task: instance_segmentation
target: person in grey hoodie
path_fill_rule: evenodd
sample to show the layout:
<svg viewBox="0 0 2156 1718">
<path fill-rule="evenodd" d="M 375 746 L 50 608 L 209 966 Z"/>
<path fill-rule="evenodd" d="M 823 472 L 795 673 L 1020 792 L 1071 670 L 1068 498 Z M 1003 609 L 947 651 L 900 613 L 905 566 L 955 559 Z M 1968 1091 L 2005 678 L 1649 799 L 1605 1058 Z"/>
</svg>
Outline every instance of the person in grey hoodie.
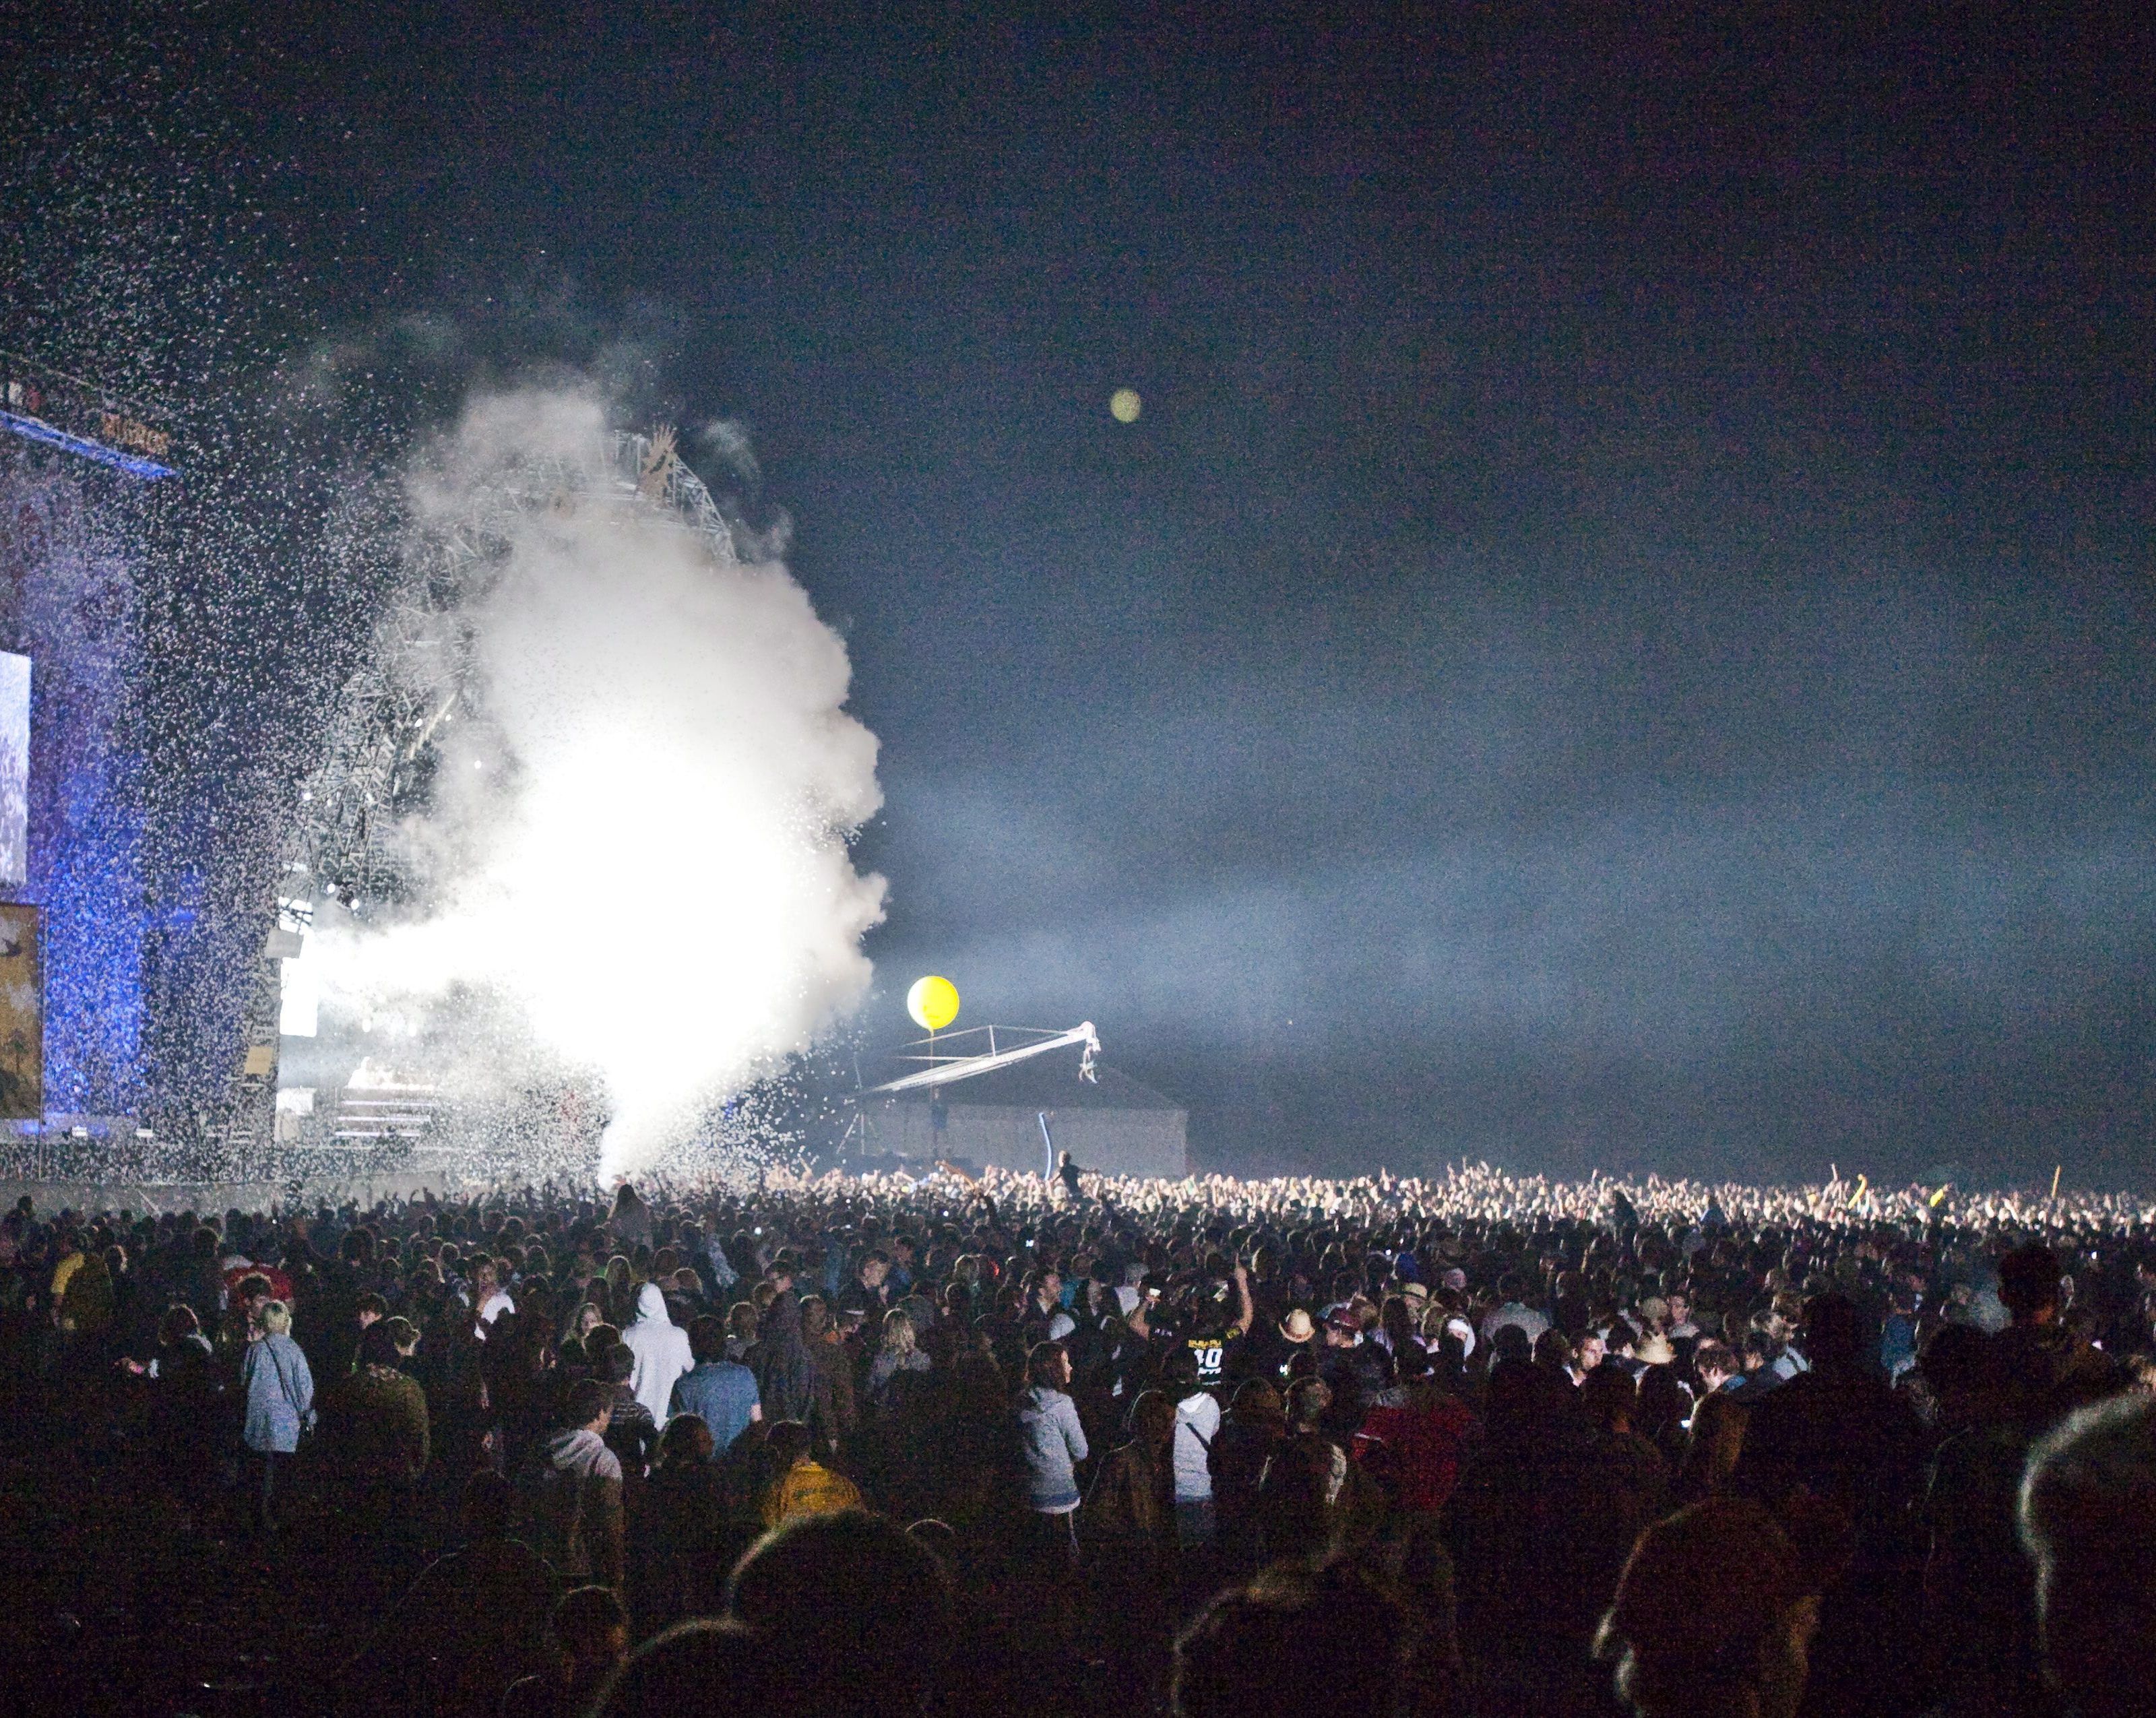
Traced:
<svg viewBox="0 0 2156 1718">
<path fill-rule="evenodd" d="M 604 1387 L 588 1378 L 573 1386 L 567 1403 L 569 1426 L 549 1439 L 539 1477 L 537 1517 L 543 1541 L 541 1549 L 558 1573 L 585 1578 L 620 1592 L 624 1582 L 625 1531 L 621 1463 L 603 1439 L 612 1412 Z"/>
<path fill-rule="evenodd" d="M 1081 1499 L 1075 1468 L 1088 1456 L 1087 1444 L 1075 1407 L 1067 1391 L 1072 1372 L 1067 1350 L 1059 1341 L 1041 1341 L 1029 1350 L 1027 1367 L 1029 1387 L 1019 1396 L 1017 1410 L 1020 1445 L 1026 1472 L 1026 1503 L 1044 1541 L 1053 1543 L 1060 1556 L 1075 1556 L 1075 1516 Z"/>
</svg>

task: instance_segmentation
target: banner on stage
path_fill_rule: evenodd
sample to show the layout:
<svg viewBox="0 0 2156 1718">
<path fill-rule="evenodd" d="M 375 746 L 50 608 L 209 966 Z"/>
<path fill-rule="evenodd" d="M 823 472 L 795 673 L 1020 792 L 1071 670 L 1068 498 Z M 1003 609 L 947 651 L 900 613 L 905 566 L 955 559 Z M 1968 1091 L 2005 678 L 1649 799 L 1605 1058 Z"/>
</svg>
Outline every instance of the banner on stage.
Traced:
<svg viewBox="0 0 2156 1718">
<path fill-rule="evenodd" d="M 0 903 L 0 1120 L 38 1119 L 43 1114 L 42 1063 L 42 972 L 41 918 L 38 908 L 25 904 Z"/>
</svg>

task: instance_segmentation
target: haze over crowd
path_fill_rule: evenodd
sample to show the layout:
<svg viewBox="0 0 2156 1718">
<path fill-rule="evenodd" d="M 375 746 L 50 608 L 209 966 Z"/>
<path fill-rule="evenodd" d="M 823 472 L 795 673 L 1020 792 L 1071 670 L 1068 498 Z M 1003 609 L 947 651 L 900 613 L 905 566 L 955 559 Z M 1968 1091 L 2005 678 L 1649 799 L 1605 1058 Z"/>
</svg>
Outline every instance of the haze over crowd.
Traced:
<svg viewBox="0 0 2156 1718">
<path fill-rule="evenodd" d="M 886 806 L 860 856 L 891 884 L 864 1037 L 901 1038 L 906 983 L 948 971 L 975 1022 L 1100 1025 L 1111 1059 L 1190 1105 L 1199 1159 L 1253 1170 L 1435 1167 L 1464 1156 L 1560 1171 L 1665 1168 L 1797 1180 L 1859 1165 L 1897 1179 L 1953 1167 L 2025 1184 L 2130 1182 L 2156 1108 L 2156 763 L 2145 347 L 2147 40 L 2109 44 L 1939 18 L 1877 18 L 1800 50 L 1764 20 L 1710 51 L 1612 17 L 1591 28 L 1460 13 L 1352 33 L 1310 17 L 1257 33 L 1214 18 L 998 33 L 993 51 L 893 19 L 607 18 L 583 54 L 398 5 L 389 24 L 303 10 L 100 44 L 55 20 L 14 120 L 21 340 L 199 398 L 290 356 L 403 330 L 446 352 L 429 392 L 367 362 L 383 415 L 447 421 L 469 382 L 564 360 L 625 377 L 638 421 L 745 426 L 761 469 L 689 444 L 731 500 L 797 526 L 788 564 L 853 659 L 852 712 L 880 738 Z M 347 581 L 297 592 L 316 626 L 242 639 L 250 602 L 158 654 L 169 708 L 240 658 L 259 687 L 189 767 L 230 823 L 259 787 L 223 760 L 292 755 L 288 662 L 351 630 Z M 528 93 L 500 123 L 465 123 L 505 89 Z M 263 482 L 224 518 L 286 504 Z"/>
</svg>

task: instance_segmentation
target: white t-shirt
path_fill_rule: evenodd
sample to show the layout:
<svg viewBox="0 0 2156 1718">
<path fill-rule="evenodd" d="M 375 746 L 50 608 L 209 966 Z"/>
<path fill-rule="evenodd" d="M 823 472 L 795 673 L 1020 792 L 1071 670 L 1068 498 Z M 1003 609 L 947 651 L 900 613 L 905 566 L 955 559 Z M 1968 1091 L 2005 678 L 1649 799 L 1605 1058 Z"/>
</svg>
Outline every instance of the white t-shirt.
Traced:
<svg viewBox="0 0 2156 1718">
<path fill-rule="evenodd" d="M 1211 1394 L 1199 1390 L 1178 1404 L 1173 1452 L 1175 1495 L 1178 1501 L 1209 1500 L 1214 1495 L 1209 1466 L 1209 1446 L 1219 1433 L 1223 1416 L 1218 1403 Z"/>
<path fill-rule="evenodd" d="M 481 1326 L 490 1326 L 505 1313 L 514 1313 L 515 1309 L 512 1298 L 498 1285 L 480 1305 L 477 1316 Z M 476 1332 L 481 1341 L 485 1340 L 485 1331 L 482 1329 Z"/>
</svg>

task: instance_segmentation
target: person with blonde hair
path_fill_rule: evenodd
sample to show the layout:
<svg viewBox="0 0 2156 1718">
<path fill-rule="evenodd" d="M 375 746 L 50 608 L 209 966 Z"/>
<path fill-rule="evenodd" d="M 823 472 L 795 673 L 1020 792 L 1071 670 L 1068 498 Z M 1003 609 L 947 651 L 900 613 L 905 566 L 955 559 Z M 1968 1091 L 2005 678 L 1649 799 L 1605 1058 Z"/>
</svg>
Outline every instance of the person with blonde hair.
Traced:
<svg viewBox="0 0 2156 1718">
<path fill-rule="evenodd" d="M 924 1372 L 932 1369 L 930 1356 L 918 1347 L 916 1326 L 908 1313 L 895 1309 L 884 1315 L 878 1351 L 871 1364 L 869 1377 L 869 1392 L 878 1410 L 890 1409 L 897 1399 L 897 1379 L 901 1374 Z"/>
<path fill-rule="evenodd" d="M 242 1365 L 241 1387 L 245 1406 L 243 1436 L 252 1474 L 257 1527 L 264 1534 L 276 1531 L 273 1505 L 279 1459 L 295 1454 L 302 1433 L 315 1424 L 314 1382 L 304 1353 L 290 1335 L 291 1313 L 285 1302 L 272 1299 L 261 1304 L 250 1323 L 248 1350 Z"/>
<path fill-rule="evenodd" d="M 577 1305 L 562 1333 L 565 1339 L 572 1337 L 581 1343 L 587 1338 L 593 1329 L 606 1321 L 605 1310 L 596 1300 L 586 1300 Z"/>
</svg>

